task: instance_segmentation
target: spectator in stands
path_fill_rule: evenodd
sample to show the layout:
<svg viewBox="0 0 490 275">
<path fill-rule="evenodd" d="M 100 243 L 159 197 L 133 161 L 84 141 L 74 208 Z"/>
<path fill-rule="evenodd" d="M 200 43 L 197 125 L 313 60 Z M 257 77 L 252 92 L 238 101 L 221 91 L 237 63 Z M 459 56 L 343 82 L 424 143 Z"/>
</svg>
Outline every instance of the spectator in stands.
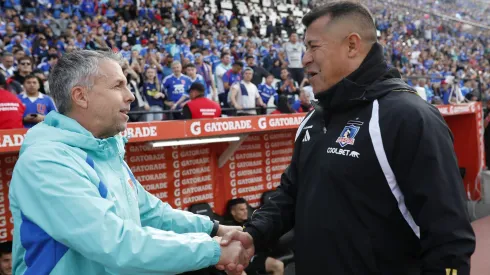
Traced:
<svg viewBox="0 0 490 275">
<path fill-rule="evenodd" d="M 32 73 L 32 68 L 33 66 L 31 58 L 28 56 L 24 56 L 19 59 L 18 62 L 17 70 L 16 70 L 11 78 L 19 83 L 24 83 L 25 77 L 30 74 Z"/>
<path fill-rule="evenodd" d="M 25 107 L 17 96 L 9 91 L 5 89 L 7 84 L 5 77 L 1 72 L 0 75 L 0 129 L 14 129 L 23 128 L 23 116 L 25 109 Z"/>
<path fill-rule="evenodd" d="M 233 62 L 232 68 L 225 73 L 222 78 L 223 80 L 224 93 L 220 101 L 222 107 L 227 107 L 229 106 L 230 96 L 229 94 L 231 86 L 237 82 L 241 81 L 242 80 L 242 76 L 241 72 L 244 64 L 238 61 L 234 63 Z"/>
<path fill-rule="evenodd" d="M 311 101 L 308 94 L 303 90 L 300 91 L 299 99 L 295 101 L 295 102 L 292 106 L 293 109 L 297 112 L 306 112 L 306 113 L 314 109 L 311 103 Z"/>
<path fill-rule="evenodd" d="M 232 68 L 230 57 L 231 56 L 227 53 L 223 53 L 221 56 L 221 63 L 216 66 L 215 73 L 216 82 L 218 93 L 219 102 L 225 102 L 228 100 L 225 96 L 226 94 L 224 86 L 223 77 L 226 72 Z"/>
<path fill-rule="evenodd" d="M 278 96 L 276 111 L 275 109 L 271 114 L 287 114 L 296 113 L 296 112 L 289 103 L 287 96 L 283 95 Z"/>
<path fill-rule="evenodd" d="M 49 112 L 53 111 L 57 111 L 54 103 L 52 99 L 47 95 L 40 93 L 40 80 L 33 74 L 26 76 L 23 85 L 25 90 L 24 94 L 19 95 L 19 98 L 22 102 L 26 108 L 23 117 L 24 128 L 30 128 L 40 122 L 44 121 L 45 117 Z"/>
<path fill-rule="evenodd" d="M 150 111 L 150 107 L 148 103 L 147 99 L 144 93 L 139 89 L 140 77 L 133 69 L 129 64 L 127 58 L 122 66 L 123 73 L 126 75 L 127 87 L 131 92 L 136 99 L 131 103 L 131 111 Z M 129 114 L 130 121 L 133 122 L 146 121 L 147 115 L 141 114 L 136 114 L 132 113 L 134 114 Z"/>
<path fill-rule="evenodd" d="M 145 79 L 141 88 L 141 93 L 145 96 L 147 101 L 150 108 L 150 111 L 159 112 L 163 111 L 164 107 L 164 101 L 166 97 L 165 94 L 160 91 L 160 87 L 159 82 L 157 77 L 157 73 L 156 69 L 152 67 L 147 67 L 145 74 Z M 146 121 L 161 121 L 163 118 L 163 113 L 148 113 L 146 117 Z"/>
<path fill-rule="evenodd" d="M 57 64 L 58 58 L 59 58 L 57 54 L 51 54 L 47 56 L 47 61 L 40 63 L 37 68 L 39 69 L 47 75 L 50 71 L 53 66 Z"/>
<path fill-rule="evenodd" d="M 120 66 L 122 59 L 110 51 L 102 52 L 80 50 L 64 55 L 53 69 L 49 77 L 50 88 L 60 112 L 50 112 L 43 123 L 31 129 L 26 135 L 21 152 L 13 173 L 9 191 L 10 207 L 14 221 L 13 246 L 13 274 L 35 273 L 80 274 L 101 274 L 105 273 L 124 274 L 154 273 L 172 274 L 199 269 L 218 264 L 241 271 L 251 257 L 238 242 L 224 248 L 219 246 L 219 238 L 212 238 L 236 229 L 220 225 L 206 217 L 174 209 L 153 195 L 147 192 L 137 180 L 122 157 L 125 142 L 120 134 L 127 126 L 129 107 L 134 98 L 126 86 L 126 78 Z M 44 258 L 53 260 L 47 264 Z"/>
<path fill-rule="evenodd" d="M 47 40 L 45 36 L 46 35 L 39 35 L 38 38 L 37 43 L 38 41 L 38 47 L 33 47 L 33 56 L 37 63 L 40 63 L 44 61 L 43 59 L 47 57 L 48 57 L 49 53 L 48 54 L 49 48 L 48 42 Z"/>
<path fill-rule="evenodd" d="M 204 85 L 205 89 L 205 97 L 209 98 L 210 97 L 211 97 L 207 89 L 207 85 L 203 77 L 199 74 L 197 74 L 196 66 L 194 64 L 190 63 L 184 66 L 185 75 L 189 77 L 191 81 L 191 83 L 200 83 Z M 179 109 L 186 104 L 190 97 L 189 93 L 184 93 L 180 98 L 171 108 L 171 110 Z M 191 90 L 190 88 L 189 91 Z"/>
<path fill-rule="evenodd" d="M 266 107 L 260 95 L 256 86 L 251 82 L 253 75 L 253 70 L 250 68 L 245 68 L 243 75 L 243 80 L 235 83 L 230 90 L 230 101 L 231 105 L 237 110 L 237 115 L 256 115 L 257 111 L 255 109 L 257 106 Z M 249 110 L 242 110 L 247 109 Z"/>
<path fill-rule="evenodd" d="M 189 89 L 192 82 L 190 78 L 182 73 L 182 65 L 179 60 L 172 63 L 172 68 L 173 74 L 168 76 L 162 80 L 162 88 L 166 96 L 165 105 L 174 110 L 181 110 L 181 106 L 175 104 L 183 97 L 188 97 L 185 93 Z M 173 117 L 177 119 L 181 118 L 180 113 L 173 113 Z"/>
<path fill-rule="evenodd" d="M 283 64 L 287 64 L 287 67 L 293 80 L 299 83 L 304 79 L 304 70 L 301 61 L 304 54 L 306 50 L 302 42 L 298 42 L 298 36 L 295 32 L 290 35 L 290 40 L 283 45 L 283 54 L 279 55 Z"/>
<path fill-rule="evenodd" d="M 203 83 L 198 82 L 194 82 L 191 86 L 188 92 L 190 99 L 183 107 L 183 113 L 184 119 L 216 118 L 221 116 L 221 108 L 219 104 L 205 96 L 205 87 Z"/>
<path fill-rule="evenodd" d="M 273 74 L 275 79 L 281 79 L 281 72 L 283 68 L 282 63 L 280 59 L 274 59 L 272 63 L 272 66 L 267 70 L 272 74 Z"/>
<path fill-rule="evenodd" d="M 251 275 L 259 273 L 264 273 L 276 275 L 280 275 L 284 274 L 284 263 L 278 260 L 268 256 L 268 253 L 259 253 L 253 257 L 252 261 L 245 271 L 245 275 Z M 227 211 L 225 216 L 229 220 L 225 220 L 224 224 L 232 226 L 239 226 L 243 227 L 248 220 L 248 205 L 246 200 L 242 198 L 236 198 L 228 201 L 226 209 Z"/>
<path fill-rule="evenodd" d="M 274 77 L 272 74 L 268 74 L 265 80 L 265 83 L 261 84 L 258 85 L 258 90 L 264 104 L 269 105 L 271 100 L 276 104 L 277 100 L 278 95 L 276 89 L 272 87 L 273 85 Z M 264 110 L 266 109 L 262 110 L 262 114 L 265 114 L 266 110 Z"/>
<path fill-rule="evenodd" d="M 252 79 L 252 83 L 258 86 L 263 83 L 263 81 L 269 74 L 263 67 L 256 65 L 254 56 L 250 55 L 246 57 L 246 60 L 247 66 L 254 70 L 254 74 Z"/>
<path fill-rule="evenodd" d="M 185 70 L 186 74 L 191 80 L 192 83 L 199 83 L 203 84 L 206 89 L 205 90 L 205 97 L 210 98 L 211 98 L 211 94 L 210 93 L 208 88 L 207 90 L 207 85 L 202 75 L 198 74 L 197 71 L 196 67 L 194 64 L 190 63 L 185 66 Z"/>
<path fill-rule="evenodd" d="M 292 79 L 289 73 L 289 70 L 285 68 L 284 67 L 281 71 L 281 79 L 276 84 L 277 93 L 281 95 L 283 94 L 287 96 L 291 105 L 294 104 L 295 100 L 295 95 L 299 94 L 299 88 L 298 90 L 297 84 L 293 78 Z"/>
<path fill-rule="evenodd" d="M 15 70 L 14 63 L 14 57 L 12 53 L 8 52 L 4 52 L 2 56 L 2 61 L 0 65 L 0 73 L 3 73 L 7 78 L 13 76 Z"/>
<path fill-rule="evenodd" d="M 166 54 L 164 60 L 164 66 L 162 66 L 162 80 L 173 73 L 172 68 L 172 64 L 174 60 L 172 55 Z"/>
<path fill-rule="evenodd" d="M 213 74 L 212 73 L 212 69 L 211 65 L 208 64 L 203 61 L 203 57 L 201 53 L 199 52 L 195 54 L 195 63 L 197 71 L 197 73 L 201 75 L 204 79 L 206 84 L 206 89 L 211 92 L 211 98 L 213 99 L 217 98 L 217 93 L 216 86 L 214 80 Z"/>
<path fill-rule="evenodd" d="M 11 275 L 12 273 L 12 242 L 10 241 L 6 241 L 1 243 L 0 244 L 0 275 Z"/>
<path fill-rule="evenodd" d="M 48 94 L 49 96 L 49 84 L 47 80 L 47 75 L 40 70 L 38 68 L 31 73 L 34 74 L 40 81 L 40 87 L 39 91 L 44 94 Z"/>
<path fill-rule="evenodd" d="M 299 89 L 305 91 L 305 92 L 309 99 L 311 101 L 315 100 L 315 98 L 312 86 L 310 84 L 308 78 L 305 78 L 301 83 Z"/>
<path fill-rule="evenodd" d="M 14 60 L 14 67 L 17 67 L 19 62 L 21 58 L 25 57 L 26 55 L 24 50 L 20 48 L 16 48 L 13 52 Z"/>
</svg>

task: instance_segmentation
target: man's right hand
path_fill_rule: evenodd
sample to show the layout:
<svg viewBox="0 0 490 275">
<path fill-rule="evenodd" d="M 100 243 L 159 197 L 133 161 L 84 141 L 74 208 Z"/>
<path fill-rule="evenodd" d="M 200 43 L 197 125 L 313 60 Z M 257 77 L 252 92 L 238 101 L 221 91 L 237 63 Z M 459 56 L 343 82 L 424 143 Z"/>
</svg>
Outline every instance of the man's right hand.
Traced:
<svg viewBox="0 0 490 275">
<path fill-rule="evenodd" d="M 255 250 L 252 236 L 248 233 L 240 231 L 231 231 L 224 235 L 221 239 L 221 243 L 222 248 L 227 247 L 237 241 L 241 243 L 246 252 L 247 257 L 248 255 L 247 265 L 243 266 L 246 267 L 250 260 L 255 254 Z M 216 266 L 217 269 L 222 270 L 227 270 L 229 274 L 235 274 L 230 272 L 229 266 L 225 266 L 222 264 L 218 263 Z M 236 274 L 240 274 L 238 269 L 236 269 Z"/>
<path fill-rule="evenodd" d="M 243 270 L 249 265 L 250 260 L 253 255 L 248 255 L 247 251 L 244 248 L 241 242 L 232 240 L 225 246 L 221 245 L 221 255 L 218 264 L 216 265 L 219 269 L 224 270 L 229 274 L 242 274 Z M 220 243 L 220 238 L 218 237 L 214 239 Z"/>
</svg>

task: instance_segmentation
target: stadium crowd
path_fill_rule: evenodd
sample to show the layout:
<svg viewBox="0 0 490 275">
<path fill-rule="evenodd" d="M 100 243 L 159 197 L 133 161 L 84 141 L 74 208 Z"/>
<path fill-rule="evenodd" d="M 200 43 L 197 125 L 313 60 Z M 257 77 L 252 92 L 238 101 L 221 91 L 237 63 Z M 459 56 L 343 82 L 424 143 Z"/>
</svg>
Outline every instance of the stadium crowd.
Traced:
<svg viewBox="0 0 490 275">
<path fill-rule="evenodd" d="M 30 127 L 43 120 L 45 114 L 55 108 L 49 96 L 48 76 L 61 54 L 78 49 L 111 50 L 119 52 L 126 61 L 122 68 L 128 79 L 128 87 L 134 94 L 136 99 L 132 105 L 131 121 L 146 121 L 226 115 L 248 115 L 253 114 L 306 112 L 311 109 L 314 96 L 302 69 L 301 58 L 305 50 L 302 40 L 303 29 L 300 23 L 301 15 L 315 5 L 314 1 L 296 0 L 291 5 L 277 0 L 224 2 L 176 0 L 172 1 L 94 0 L 63 1 L 59 0 L 2 0 L 0 4 L 0 48 L 1 54 L 0 71 L 6 79 L 0 85 L 18 97 L 23 127 Z M 481 100 L 485 101 L 490 91 L 490 36 L 488 30 L 456 21 L 442 18 L 441 14 L 478 23 L 488 22 L 488 10 L 478 1 L 459 0 L 454 3 L 430 0 L 394 0 L 382 1 L 369 0 L 363 1 L 373 12 L 378 30 L 379 41 L 385 48 L 386 58 L 402 72 L 408 83 L 415 87 L 420 96 L 434 104 Z M 196 114 L 190 107 L 203 104 L 220 111 Z M 0 110 L 12 109 L 4 96 L 0 101 Z M 18 123 L 2 124 L 0 128 L 19 127 Z M 204 103 L 187 104 L 196 99 Z M 243 11 L 243 6 L 248 7 L 248 13 Z"/>
</svg>

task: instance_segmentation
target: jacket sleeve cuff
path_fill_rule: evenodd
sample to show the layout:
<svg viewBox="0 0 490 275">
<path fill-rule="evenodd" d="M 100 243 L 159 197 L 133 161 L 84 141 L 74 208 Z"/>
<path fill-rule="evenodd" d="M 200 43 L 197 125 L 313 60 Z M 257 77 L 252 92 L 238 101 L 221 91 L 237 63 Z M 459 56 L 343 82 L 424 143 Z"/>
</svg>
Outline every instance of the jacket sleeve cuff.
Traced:
<svg viewBox="0 0 490 275">
<path fill-rule="evenodd" d="M 214 240 L 212 240 L 214 247 L 214 252 L 211 264 L 214 266 L 214 265 L 218 264 L 221 254 L 221 248 L 219 243 Z"/>
<path fill-rule="evenodd" d="M 214 221 L 207 217 L 202 217 L 201 216 L 204 229 L 203 232 L 209 235 L 210 235 L 213 229 L 214 223 Z"/>
<path fill-rule="evenodd" d="M 257 229 L 252 226 L 246 226 L 243 231 L 248 233 L 252 236 L 254 244 L 256 250 L 258 250 L 261 248 L 261 244 L 262 242 L 260 240 L 262 235 Z"/>
</svg>

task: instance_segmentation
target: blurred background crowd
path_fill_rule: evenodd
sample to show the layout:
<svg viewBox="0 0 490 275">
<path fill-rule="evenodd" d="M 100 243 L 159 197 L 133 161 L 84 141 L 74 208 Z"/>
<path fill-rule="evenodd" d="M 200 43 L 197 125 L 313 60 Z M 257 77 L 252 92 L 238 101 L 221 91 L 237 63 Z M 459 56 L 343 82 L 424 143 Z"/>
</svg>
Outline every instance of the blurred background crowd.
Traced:
<svg viewBox="0 0 490 275">
<path fill-rule="evenodd" d="M 132 106 L 131 121 L 149 121 L 188 118 L 193 118 L 186 106 L 193 98 L 203 97 L 216 102 L 222 111 L 212 113 L 216 116 L 304 112 L 310 111 L 314 96 L 302 69 L 301 58 L 305 50 L 303 43 L 304 28 L 301 24 L 301 17 L 315 5 L 315 1 L 303 0 L 228 0 L 224 1 L 206 0 L 175 0 L 169 1 L 145 0 L 1 0 L 0 5 L 0 72 L 5 79 L 0 78 L 0 85 L 17 96 L 25 107 L 23 123 L 27 128 L 43 120 L 45 114 L 56 108 L 49 96 L 48 75 L 62 54 L 79 49 L 113 50 L 120 53 L 125 60 L 123 70 L 128 80 L 128 87 L 134 94 L 136 99 Z M 407 82 L 415 88 L 420 96 L 432 104 L 445 104 L 472 101 L 486 101 L 490 93 L 490 50 L 489 3 L 482 0 L 367 0 L 362 2 L 370 8 L 376 20 L 379 41 L 385 48 L 385 55 L 391 66 L 398 68 Z"/>
</svg>

